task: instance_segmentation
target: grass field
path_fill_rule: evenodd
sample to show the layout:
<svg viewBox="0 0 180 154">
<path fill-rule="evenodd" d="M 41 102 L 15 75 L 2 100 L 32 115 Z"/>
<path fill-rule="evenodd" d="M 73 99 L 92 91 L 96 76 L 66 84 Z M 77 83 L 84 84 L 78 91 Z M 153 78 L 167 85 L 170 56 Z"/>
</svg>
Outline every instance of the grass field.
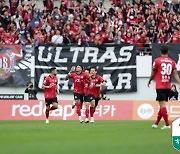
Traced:
<svg viewBox="0 0 180 154">
<path fill-rule="evenodd" d="M 92 124 L 87 124 L 83 123 L 81 124 L 77 121 L 52 121 L 51 120 L 49 124 L 45 124 L 44 121 L 0 121 L 0 154 L 175 154 L 180 152 L 175 151 L 171 145 L 171 130 L 151 129 L 152 121 L 97 121 Z M 161 123 L 160 127 L 163 125 Z"/>
</svg>

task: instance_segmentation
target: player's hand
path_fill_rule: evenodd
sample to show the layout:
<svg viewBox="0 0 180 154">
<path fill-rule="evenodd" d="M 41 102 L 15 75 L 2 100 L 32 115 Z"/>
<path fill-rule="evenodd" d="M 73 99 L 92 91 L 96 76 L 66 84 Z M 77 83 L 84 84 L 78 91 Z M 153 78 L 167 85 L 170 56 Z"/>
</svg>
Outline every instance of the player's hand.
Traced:
<svg viewBox="0 0 180 154">
<path fill-rule="evenodd" d="M 148 87 L 150 87 L 151 81 L 148 81 Z"/>
<path fill-rule="evenodd" d="M 100 87 L 102 85 L 100 84 L 96 84 L 96 87 Z"/>
<path fill-rule="evenodd" d="M 54 85 L 52 84 L 51 84 L 47 87 L 50 88 Z"/>
<path fill-rule="evenodd" d="M 70 70 L 70 73 L 75 71 L 75 66 L 72 66 Z"/>
</svg>

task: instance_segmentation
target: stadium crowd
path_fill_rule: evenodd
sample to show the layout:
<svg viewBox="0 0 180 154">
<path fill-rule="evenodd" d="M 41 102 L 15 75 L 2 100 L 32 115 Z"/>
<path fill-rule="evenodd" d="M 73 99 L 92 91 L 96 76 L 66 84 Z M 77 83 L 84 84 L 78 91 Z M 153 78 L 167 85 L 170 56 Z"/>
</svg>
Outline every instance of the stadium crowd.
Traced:
<svg viewBox="0 0 180 154">
<path fill-rule="evenodd" d="M 10 0 L 10 5 L 6 5 L 5 0 L 0 0 L 0 43 L 7 44 L 30 44 L 34 43 L 35 45 L 52 43 L 57 44 L 64 44 L 69 45 L 73 43 L 80 45 L 87 45 L 91 44 L 100 45 L 104 43 L 110 43 L 119 44 L 123 43 L 130 44 L 137 44 L 139 50 L 143 50 L 146 44 L 159 43 L 180 43 L 180 5 L 178 0 L 173 0 L 169 2 L 162 0 L 156 3 L 155 3 L 150 0 L 144 0 L 146 1 L 138 0 L 128 1 L 122 4 L 122 2 L 118 0 L 114 0 L 110 8 L 107 8 L 102 1 L 91 0 L 87 3 L 80 0 L 75 1 L 61 0 L 58 7 L 55 7 L 53 0 L 44 0 L 44 7 L 40 9 L 37 8 L 35 1 L 30 0 L 28 1 Z"/>
</svg>

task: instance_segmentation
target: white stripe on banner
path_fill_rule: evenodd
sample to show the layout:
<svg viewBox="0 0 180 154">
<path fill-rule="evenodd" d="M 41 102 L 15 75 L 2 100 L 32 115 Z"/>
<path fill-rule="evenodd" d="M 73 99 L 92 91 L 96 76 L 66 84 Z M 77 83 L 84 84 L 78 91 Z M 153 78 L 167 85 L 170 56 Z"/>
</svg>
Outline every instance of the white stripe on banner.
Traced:
<svg viewBox="0 0 180 154">
<path fill-rule="evenodd" d="M 51 66 L 44 66 L 36 65 L 35 68 L 42 69 L 49 69 L 53 67 Z M 67 67 L 54 67 L 58 70 L 67 70 Z"/>
<path fill-rule="evenodd" d="M 110 67 L 103 67 L 103 70 L 110 70 L 123 69 L 129 69 L 136 68 L 136 66 L 132 65 L 128 66 L 124 66 Z"/>
</svg>

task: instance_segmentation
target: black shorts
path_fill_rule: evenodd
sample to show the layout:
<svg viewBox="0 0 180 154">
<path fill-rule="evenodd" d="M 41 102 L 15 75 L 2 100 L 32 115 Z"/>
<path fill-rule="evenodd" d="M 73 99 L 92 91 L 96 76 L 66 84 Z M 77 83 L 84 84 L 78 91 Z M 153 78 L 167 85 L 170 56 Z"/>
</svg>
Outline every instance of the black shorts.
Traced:
<svg viewBox="0 0 180 154">
<path fill-rule="evenodd" d="M 80 100 L 80 103 L 83 103 L 84 97 L 84 95 L 83 94 L 75 93 L 74 94 L 74 100 L 77 101 L 75 100 Z"/>
<path fill-rule="evenodd" d="M 168 102 L 169 95 L 170 93 L 170 89 L 156 89 L 157 95 L 156 101 L 164 101 Z"/>
<path fill-rule="evenodd" d="M 50 104 L 54 103 L 58 103 L 57 97 L 53 98 L 52 99 L 50 98 L 45 98 L 45 100 L 46 106 L 50 106 Z"/>
<path fill-rule="evenodd" d="M 85 95 L 84 101 L 87 102 L 92 102 L 90 101 L 95 100 L 95 96 L 91 94 L 86 96 Z"/>
<path fill-rule="evenodd" d="M 100 99 L 99 97 L 95 97 L 95 107 L 99 106 L 98 105 L 98 103 Z"/>
</svg>

